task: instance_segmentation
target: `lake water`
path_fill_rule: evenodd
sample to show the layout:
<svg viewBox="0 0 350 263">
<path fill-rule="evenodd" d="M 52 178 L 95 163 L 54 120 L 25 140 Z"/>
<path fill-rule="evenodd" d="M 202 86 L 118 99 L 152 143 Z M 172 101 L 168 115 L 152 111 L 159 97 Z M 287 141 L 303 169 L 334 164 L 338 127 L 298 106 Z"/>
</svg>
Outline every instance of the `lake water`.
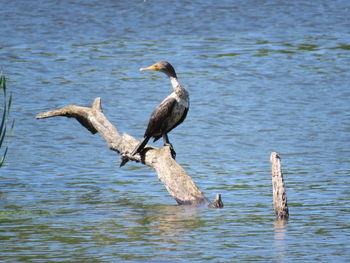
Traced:
<svg viewBox="0 0 350 263">
<path fill-rule="evenodd" d="M 0 67 L 8 79 L 8 87 L 13 93 L 12 116 L 16 121 L 13 137 L 6 139 L 9 150 L 5 166 L 0 169 L 0 262 L 340 262 L 350 262 L 350 86 L 350 1 L 214 1 L 111 1 L 56 0 L 38 1 L 1 1 Z M 119 169 L 119 156 L 108 149 L 99 135 L 92 135 L 74 120 L 63 118 L 35 120 L 36 114 L 71 104 L 90 106 L 95 97 L 101 97 L 105 114 L 120 130 L 141 139 L 152 109 L 171 91 L 170 83 L 162 74 L 137 70 L 160 60 L 168 60 L 175 66 L 181 83 L 188 88 L 191 98 L 191 107 L 186 121 L 169 135 L 177 153 L 177 160 L 186 170 L 209 199 L 221 192 L 225 205 L 223 209 L 195 208 L 177 205 L 150 168 L 131 162 Z M 274 220 L 269 156 L 271 151 L 278 151 L 282 158 L 290 215 L 289 223 L 283 226 Z"/>
</svg>

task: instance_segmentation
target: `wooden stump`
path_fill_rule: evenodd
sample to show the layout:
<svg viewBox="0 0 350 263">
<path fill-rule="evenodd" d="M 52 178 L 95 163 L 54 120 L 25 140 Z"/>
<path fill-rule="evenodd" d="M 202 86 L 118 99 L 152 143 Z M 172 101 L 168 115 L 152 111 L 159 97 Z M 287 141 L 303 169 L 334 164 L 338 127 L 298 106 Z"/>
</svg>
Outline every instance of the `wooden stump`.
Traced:
<svg viewBox="0 0 350 263">
<path fill-rule="evenodd" d="M 287 203 L 287 199 L 285 187 L 282 170 L 281 167 L 281 160 L 277 152 L 272 152 L 270 156 L 270 160 L 272 165 L 272 176 L 273 198 L 273 203 L 275 212 L 277 219 L 281 219 L 286 220 L 289 218 L 289 212 Z"/>
</svg>

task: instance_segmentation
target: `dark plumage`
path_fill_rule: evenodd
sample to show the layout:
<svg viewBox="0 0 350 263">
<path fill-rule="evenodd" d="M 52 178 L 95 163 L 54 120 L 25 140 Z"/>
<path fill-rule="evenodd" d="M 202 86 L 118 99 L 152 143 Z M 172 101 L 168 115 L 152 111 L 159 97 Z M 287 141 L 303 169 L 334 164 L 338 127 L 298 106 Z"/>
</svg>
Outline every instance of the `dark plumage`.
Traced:
<svg viewBox="0 0 350 263">
<path fill-rule="evenodd" d="M 167 144 L 171 145 L 167 134 L 173 129 L 183 122 L 187 115 L 189 107 L 189 95 L 186 89 L 178 82 L 175 70 L 174 69 L 171 64 L 165 61 L 161 61 L 163 62 L 158 62 L 147 68 L 140 68 L 141 71 L 149 70 L 153 70 L 162 72 L 166 74 L 169 78 L 171 82 L 173 88 L 173 92 L 160 103 L 153 112 L 149 120 L 147 128 L 145 132 L 143 140 L 139 143 L 132 153 L 134 155 L 141 152 L 147 143 L 148 143 L 149 139 L 153 137 L 155 142 L 156 141 L 163 136 L 165 146 Z"/>
</svg>

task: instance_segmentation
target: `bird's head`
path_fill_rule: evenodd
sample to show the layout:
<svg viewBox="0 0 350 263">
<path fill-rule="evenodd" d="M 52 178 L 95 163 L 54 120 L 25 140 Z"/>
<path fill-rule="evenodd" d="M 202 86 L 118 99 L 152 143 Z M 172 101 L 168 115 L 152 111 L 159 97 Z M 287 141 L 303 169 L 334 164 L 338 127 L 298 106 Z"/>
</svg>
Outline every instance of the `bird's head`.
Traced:
<svg viewBox="0 0 350 263">
<path fill-rule="evenodd" d="M 158 71 L 165 73 L 168 77 L 173 77 L 177 78 L 176 73 L 173 67 L 169 62 L 165 61 L 160 61 L 162 62 L 158 62 L 146 68 L 140 68 L 140 71 L 145 71 L 149 70 Z"/>
</svg>

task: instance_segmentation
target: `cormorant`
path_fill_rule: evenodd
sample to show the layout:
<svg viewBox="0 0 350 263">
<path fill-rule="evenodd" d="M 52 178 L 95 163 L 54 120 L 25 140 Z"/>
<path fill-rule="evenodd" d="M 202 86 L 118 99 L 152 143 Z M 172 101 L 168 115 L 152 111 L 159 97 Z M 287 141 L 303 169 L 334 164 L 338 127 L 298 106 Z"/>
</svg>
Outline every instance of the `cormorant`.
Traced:
<svg viewBox="0 0 350 263">
<path fill-rule="evenodd" d="M 134 155 L 141 152 L 152 136 L 156 142 L 161 137 L 163 137 L 164 145 L 170 145 L 174 157 L 176 154 L 170 142 L 167 134 L 173 129 L 183 122 L 189 109 L 189 95 L 187 90 L 178 82 L 176 73 L 172 65 L 166 61 L 162 61 L 154 64 L 149 67 L 140 69 L 140 71 L 153 70 L 165 73 L 169 78 L 173 88 L 173 92 L 160 103 L 153 112 L 149 120 L 147 128 L 145 132 L 143 140 L 138 144 L 131 154 Z"/>
</svg>

